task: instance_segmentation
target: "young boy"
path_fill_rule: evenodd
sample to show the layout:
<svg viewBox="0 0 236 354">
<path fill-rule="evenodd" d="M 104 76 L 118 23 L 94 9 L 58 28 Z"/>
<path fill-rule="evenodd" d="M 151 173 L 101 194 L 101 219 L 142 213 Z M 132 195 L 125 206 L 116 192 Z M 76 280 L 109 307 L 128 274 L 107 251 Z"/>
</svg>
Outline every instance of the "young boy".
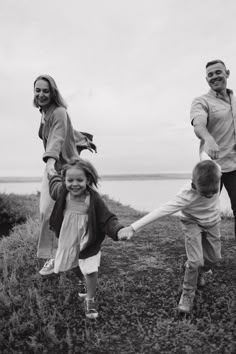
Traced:
<svg viewBox="0 0 236 354">
<path fill-rule="evenodd" d="M 199 162 L 194 168 L 192 174 L 192 180 L 187 183 L 179 192 L 173 200 L 154 210 L 129 226 L 119 231 L 118 236 L 119 240 L 126 239 L 130 239 L 136 231 L 164 216 L 180 212 L 180 216 L 181 222 L 185 236 L 185 246 L 187 258 L 182 293 L 178 307 L 179 312 L 189 313 L 192 308 L 197 284 L 204 285 L 205 281 L 202 275 L 211 269 L 212 265 L 221 259 L 221 249 L 220 230 L 219 226 L 220 220 L 220 215 L 219 198 L 221 171 L 219 165 L 211 160 L 205 160 Z"/>
</svg>

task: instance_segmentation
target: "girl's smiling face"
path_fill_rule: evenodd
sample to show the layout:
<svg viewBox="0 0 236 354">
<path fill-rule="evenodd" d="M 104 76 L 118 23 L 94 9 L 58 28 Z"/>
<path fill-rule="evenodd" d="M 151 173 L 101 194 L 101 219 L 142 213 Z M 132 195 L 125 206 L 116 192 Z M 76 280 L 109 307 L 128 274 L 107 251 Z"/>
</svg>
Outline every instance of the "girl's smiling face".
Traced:
<svg viewBox="0 0 236 354">
<path fill-rule="evenodd" d="M 86 178 L 85 172 L 77 167 L 70 167 L 66 172 L 65 178 L 65 182 L 66 188 L 69 192 L 73 200 L 74 199 L 80 199 L 86 194 L 88 181 L 87 176 Z"/>
</svg>

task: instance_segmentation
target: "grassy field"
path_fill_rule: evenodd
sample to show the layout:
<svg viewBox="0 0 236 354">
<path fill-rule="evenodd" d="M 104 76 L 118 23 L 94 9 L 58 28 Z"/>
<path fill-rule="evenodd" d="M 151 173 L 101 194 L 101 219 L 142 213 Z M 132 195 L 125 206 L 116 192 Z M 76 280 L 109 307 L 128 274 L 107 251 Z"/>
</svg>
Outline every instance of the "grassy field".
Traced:
<svg viewBox="0 0 236 354">
<path fill-rule="evenodd" d="M 9 237 L 3 238 L 0 242 L 0 353 L 99 353 L 120 354 L 124 353 L 207 354 L 232 354 L 236 352 L 236 307 L 235 303 L 236 285 L 236 244 L 233 234 L 233 219 L 222 219 L 222 249 L 223 259 L 221 264 L 214 272 L 212 281 L 202 291 L 198 291 L 192 314 L 188 317 L 178 316 L 176 308 L 180 296 L 183 277 L 183 265 L 186 259 L 183 238 L 179 222 L 176 217 L 169 217 L 161 220 L 137 233 L 132 242 L 114 242 L 108 238 L 104 241 L 97 296 L 98 306 L 100 316 L 96 321 L 86 320 L 83 311 L 83 302 L 78 297 L 77 281 L 78 275 L 76 270 L 59 275 L 53 275 L 45 277 L 40 276 L 38 272 L 42 264 L 36 257 L 37 236 L 39 231 L 39 222 L 37 213 L 25 224 L 17 226 Z M 125 226 L 142 215 L 139 212 L 108 199 L 109 207 L 117 214 Z"/>
</svg>

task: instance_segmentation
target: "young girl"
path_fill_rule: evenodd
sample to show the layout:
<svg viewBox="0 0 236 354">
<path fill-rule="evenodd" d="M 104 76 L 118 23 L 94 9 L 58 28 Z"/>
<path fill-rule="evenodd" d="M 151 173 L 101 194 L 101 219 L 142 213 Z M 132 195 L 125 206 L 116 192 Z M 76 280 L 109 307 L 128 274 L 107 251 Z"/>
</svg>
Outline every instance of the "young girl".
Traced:
<svg viewBox="0 0 236 354">
<path fill-rule="evenodd" d="M 82 159 L 76 159 L 65 165 L 62 171 L 62 178 L 58 175 L 52 176 L 49 182 L 49 188 L 52 199 L 56 200 L 50 219 L 50 227 L 59 238 L 58 247 L 55 258 L 54 273 L 66 271 L 75 267 L 79 266 L 85 278 L 87 291 L 85 300 L 86 318 L 96 318 L 98 315 L 95 305 L 94 299 L 96 290 L 98 268 L 100 264 L 101 250 L 101 246 L 106 234 L 118 242 L 117 233 L 123 227 L 119 222 L 116 216 L 110 212 L 108 208 L 98 193 L 92 188 L 97 186 L 99 176 L 91 163 Z"/>
</svg>

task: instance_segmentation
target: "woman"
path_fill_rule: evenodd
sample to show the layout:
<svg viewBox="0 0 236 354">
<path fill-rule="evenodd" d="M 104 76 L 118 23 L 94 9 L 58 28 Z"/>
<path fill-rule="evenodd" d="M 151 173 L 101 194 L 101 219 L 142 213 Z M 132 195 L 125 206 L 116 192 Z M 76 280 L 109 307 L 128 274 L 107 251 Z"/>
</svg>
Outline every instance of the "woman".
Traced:
<svg viewBox="0 0 236 354">
<path fill-rule="evenodd" d="M 54 203 L 49 194 L 49 178 L 56 172 L 60 171 L 63 165 L 73 158 L 79 158 L 79 154 L 77 148 L 73 128 L 67 110 L 67 106 L 59 91 L 53 78 L 47 75 L 41 75 L 34 81 L 34 106 L 38 108 L 42 115 L 39 131 L 39 136 L 43 141 L 44 151 L 43 160 L 46 164 L 46 166 L 42 181 L 40 200 L 40 208 L 41 226 L 38 244 L 37 257 L 47 259 L 47 260 L 40 272 L 41 275 L 47 275 L 53 273 L 54 267 L 54 259 L 57 247 L 57 239 L 49 228 L 49 219 Z"/>
</svg>

